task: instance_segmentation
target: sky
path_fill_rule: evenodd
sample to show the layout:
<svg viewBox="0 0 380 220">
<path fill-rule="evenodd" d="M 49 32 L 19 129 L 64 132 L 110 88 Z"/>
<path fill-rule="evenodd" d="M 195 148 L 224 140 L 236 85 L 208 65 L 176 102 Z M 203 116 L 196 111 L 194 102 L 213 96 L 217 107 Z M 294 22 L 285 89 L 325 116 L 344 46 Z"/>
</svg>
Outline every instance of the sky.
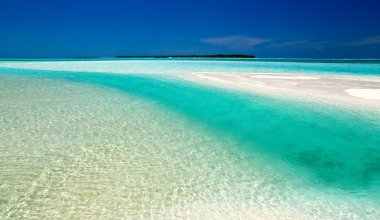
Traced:
<svg viewBox="0 0 380 220">
<path fill-rule="evenodd" d="M 246 54 L 264 58 L 380 58 L 380 0 L 286 0 L 163 0 L 159 1 L 147 0 L 25 0 L 0 0 L 0 57 L 102 57 L 120 55 L 182 55 L 205 54 Z"/>
</svg>

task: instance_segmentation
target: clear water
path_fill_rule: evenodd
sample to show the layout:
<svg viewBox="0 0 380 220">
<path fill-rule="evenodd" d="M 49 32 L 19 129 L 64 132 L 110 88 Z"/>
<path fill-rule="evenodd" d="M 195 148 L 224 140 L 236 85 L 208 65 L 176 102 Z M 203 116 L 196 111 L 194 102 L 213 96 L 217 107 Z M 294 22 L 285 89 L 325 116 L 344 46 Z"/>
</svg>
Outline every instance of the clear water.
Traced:
<svg viewBox="0 0 380 220">
<path fill-rule="evenodd" d="M 121 65 L 123 71 L 134 71 L 138 66 L 128 69 L 128 62 L 112 66 L 108 60 L 106 66 L 87 62 L 86 72 L 76 72 L 79 65 L 67 61 L 46 71 L 46 63 L 27 62 L 16 62 L 11 65 L 25 68 L 34 63 L 29 69 L 0 68 L 0 216 L 6 218 L 86 218 L 179 219 L 184 218 L 233 219 L 380 219 L 380 112 L 376 108 L 372 111 L 332 107 L 318 103 L 283 100 L 201 86 L 160 75 L 122 75 L 90 73 L 103 68 L 117 73 Z M 143 63 L 140 71 L 146 70 L 148 61 L 137 61 Z M 190 66 L 175 71 L 187 71 Z M 70 69 L 74 72 L 57 71 Z"/>
<path fill-rule="evenodd" d="M 301 73 L 328 74 L 371 75 L 380 76 L 380 60 L 307 60 L 283 59 L 279 60 L 263 59 L 247 59 L 243 60 L 239 59 L 125 59 L 91 59 L 87 60 L 75 59 L 69 60 L 45 59 L 43 60 L 26 60 L 22 62 L 9 60 L 0 61 L 2 67 L 13 67 L 52 70 L 64 70 L 68 71 L 118 73 L 169 74 L 173 74 L 195 72 L 233 72 L 256 73 Z"/>
</svg>

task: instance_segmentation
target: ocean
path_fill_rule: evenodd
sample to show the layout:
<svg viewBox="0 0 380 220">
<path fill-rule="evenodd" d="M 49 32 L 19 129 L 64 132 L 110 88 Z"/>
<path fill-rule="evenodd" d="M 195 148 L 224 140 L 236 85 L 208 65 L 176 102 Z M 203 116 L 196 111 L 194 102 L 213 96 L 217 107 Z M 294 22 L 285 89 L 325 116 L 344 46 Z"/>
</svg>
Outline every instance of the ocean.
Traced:
<svg viewBox="0 0 380 220">
<path fill-rule="evenodd" d="M 376 61 L 337 60 L 333 61 L 319 60 L 159 59 L 94 59 L 64 60 L 0 60 L 0 218 L 141 219 L 371 219 L 380 219 L 380 110 L 327 104 L 311 100 L 287 99 L 240 90 L 228 89 L 186 81 L 176 75 L 207 72 L 267 74 L 282 73 L 364 77 L 380 78 L 380 63 Z"/>
</svg>

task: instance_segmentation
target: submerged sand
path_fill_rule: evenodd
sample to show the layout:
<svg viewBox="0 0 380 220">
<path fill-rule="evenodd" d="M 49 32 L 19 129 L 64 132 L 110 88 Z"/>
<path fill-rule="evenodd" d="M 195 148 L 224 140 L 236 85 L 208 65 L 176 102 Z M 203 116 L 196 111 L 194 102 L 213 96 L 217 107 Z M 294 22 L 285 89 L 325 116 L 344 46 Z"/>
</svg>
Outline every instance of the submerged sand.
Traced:
<svg viewBox="0 0 380 220">
<path fill-rule="evenodd" d="M 170 64 L 164 68 L 154 65 L 149 66 L 147 61 L 146 68 L 140 61 L 80 61 L 70 62 L 62 61 L 47 62 L 2 62 L 0 67 L 21 68 L 58 71 L 90 72 L 124 74 L 152 75 L 169 76 L 203 84 L 258 93 L 265 95 L 287 98 L 326 102 L 330 104 L 343 104 L 351 106 L 368 108 L 373 109 L 380 109 L 380 76 L 372 75 L 329 74 L 295 73 L 226 72 L 222 72 L 215 69 L 208 72 L 203 72 L 195 70 L 196 68 L 191 72 L 185 69 L 178 69 L 178 64 L 172 62 L 173 68 Z"/>
<path fill-rule="evenodd" d="M 3 79 L 4 98 L 2 103 L 4 120 L 0 120 L 3 124 L 4 144 L 6 151 L 2 155 L 7 158 L 3 171 L 11 174 L 2 188 L 3 198 L 11 198 L 0 214 L 12 217 L 90 218 L 98 216 L 102 218 L 152 218 L 161 219 L 186 217 L 190 219 L 286 219 L 361 218 L 375 219 L 379 214 L 377 206 L 347 197 L 342 198 L 320 192 L 298 190 L 298 179 L 279 176 L 256 157 L 231 148 L 234 140 L 214 138 L 196 125 L 188 123 L 179 116 L 150 102 L 103 88 L 80 85 L 68 82 L 21 80 L 21 82 Z M 380 81 L 377 77 L 299 74 L 237 73 L 196 72 L 170 75 L 194 82 L 269 95 L 329 101 L 364 106 L 380 106 L 377 97 Z M 121 69 L 107 72 L 130 74 L 129 70 Z M 97 67 L 85 68 L 89 73 Z M 14 181 L 22 182 L 18 188 Z"/>
</svg>

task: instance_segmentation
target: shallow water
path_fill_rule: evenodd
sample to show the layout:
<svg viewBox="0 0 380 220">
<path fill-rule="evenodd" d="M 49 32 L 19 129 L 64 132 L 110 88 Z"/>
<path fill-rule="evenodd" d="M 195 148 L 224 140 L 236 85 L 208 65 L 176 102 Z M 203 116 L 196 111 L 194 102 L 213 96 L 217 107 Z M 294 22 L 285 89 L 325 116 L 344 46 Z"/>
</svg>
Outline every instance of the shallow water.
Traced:
<svg viewBox="0 0 380 220">
<path fill-rule="evenodd" d="M 110 218 L 173 219 L 178 218 L 237 219 L 376 219 L 380 218 L 380 124 L 378 111 L 341 108 L 323 105 L 319 103 L 284 100 L 200 86 L 163 76 L 119 75 L 1 68 L 0 76 L 0 216 L 12 218 Z"/>
<path fill-rule="evenodd" d="M 362 75 L 369 76 L 380 76 L 380 60 L 370 60 L 366 61 L 360 60 L 308 60 L 286 59 L 273 60 L 269 59 L 186 59 L 182 58 L 178 59 L 147 59 L 74 59 L 64 60 L 50 59 L 17 61 L 7 60 L 0 61 L 1 66 L 6 67 L 51 70 L 86 72 L 123 73 L 135 74 L 139 73 L 146 74 L 177 74 L 195 72 L 225 72 L 232 73 L 236 72 L 249 73 L 291 73 L 314 74 Z"/>
</svg>

